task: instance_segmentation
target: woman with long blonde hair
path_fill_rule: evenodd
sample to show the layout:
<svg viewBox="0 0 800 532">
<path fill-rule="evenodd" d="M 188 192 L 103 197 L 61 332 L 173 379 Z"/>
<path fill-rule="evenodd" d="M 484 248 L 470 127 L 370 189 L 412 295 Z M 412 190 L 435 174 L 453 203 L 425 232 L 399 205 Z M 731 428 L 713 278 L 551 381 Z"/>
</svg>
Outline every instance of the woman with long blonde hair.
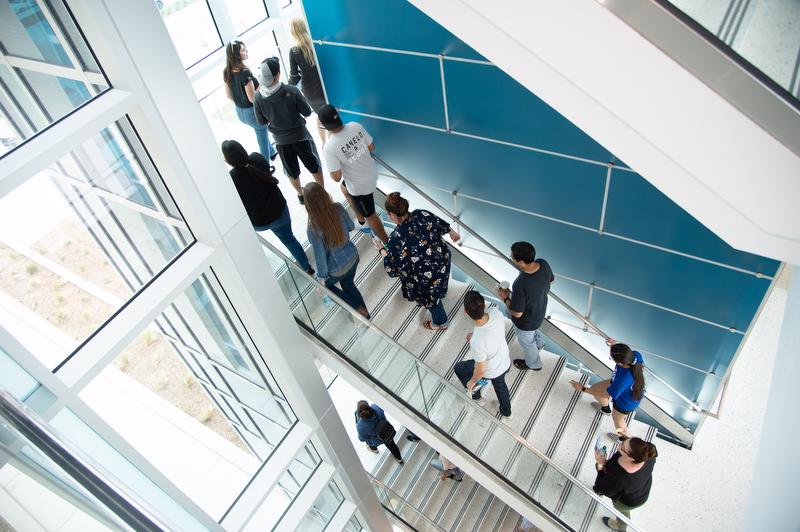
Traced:
<svg viewBox="0 0 800 532">
<path fill-rule="evenodd" d="M 295 46 L 291 48 L 289 53 L 290 65 L 290 71 L 289 84 L 294 85 L 300 84 L 301 91 L 316 114 L 317 110 L 327 103 L 316 63 L 312 41 L 305 21 L 301 18 L 295 16 L 290 23 L 290 30 L 295 42 Z M 317 128 L 324 147 L 326 139 L 325 130 L 320 128 L 319 120 L 317 117 Z"/>
<path fill-rule="evenodd" d="M 340 204 L 333 202 L 329 194 L 317 182 L 310 182 L 302 189 L 309 220 L 307 234 L 313 249 L 317 268 L 316 275 L 319 281 L 361 314 L 368 319 L 370 318 L 363 297 L 355 284 L 354 279 L 359 260 L 358 251 L 349 238 L 349 232 L 354 229 L 354 223 Z"/>
</svg>

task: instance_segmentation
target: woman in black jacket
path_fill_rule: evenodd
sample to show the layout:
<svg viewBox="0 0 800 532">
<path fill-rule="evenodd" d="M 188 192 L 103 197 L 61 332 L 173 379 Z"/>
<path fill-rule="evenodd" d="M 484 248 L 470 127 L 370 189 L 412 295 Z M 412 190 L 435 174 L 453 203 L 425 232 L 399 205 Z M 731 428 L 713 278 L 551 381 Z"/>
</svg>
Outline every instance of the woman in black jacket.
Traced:
<svg viewBox="0 0 800 532">
<path fill-rule="evenodd" d="M 248 216 L 256 231 L 271 230 L 281 241 L 302 268 L 311 275 L 315 273 L 302 246 L 292 232 L 290 213 L 285 199 L 277 185 L 278 181 L 272 174 L 272 169 L 262 155 L 258 153 L 248 154 L 242 145 L 234 140 L 227 140 L 222 143 L 221 148 L 225 161 L 231 166 L 230 175 L 244 206 Z"/>
<path fill-rule="evenodd" d="M 620 446 L 618 451 L 607 460 L 605 454 L 596 452 L 595 457 L 597 462 L 596 466 L 598 473 L 594 487 L 594 491 L 611 499 L 616 510 L 629 519 L 631 510 L 642 506 L 647 501 L 652 483 L 652 472 L 656 462 L 657 452 L 656 446 L 639 438 L 634 437 L 624 441 Z M 616 531 L 627 531 L 627 525 L 619 520 L 603 516 L 602 520 L 607 527 Z"/>
</svg>

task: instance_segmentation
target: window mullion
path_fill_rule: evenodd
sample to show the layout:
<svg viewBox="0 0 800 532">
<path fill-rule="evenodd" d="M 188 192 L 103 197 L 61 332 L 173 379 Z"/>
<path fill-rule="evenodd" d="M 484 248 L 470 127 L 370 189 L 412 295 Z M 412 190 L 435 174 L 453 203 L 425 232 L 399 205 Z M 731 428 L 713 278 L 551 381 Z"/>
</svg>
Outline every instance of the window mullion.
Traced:
<svg viewBox="0 0 800 532">
<path fill-rule="evenodd" d="M 133 94 L 126 91 L 111 89 L 92 100 L 80 108 L 80 112 L 75 112 L 67 116 L 28 140 L 21 146 L 4 157 L 0 170 L 0 198 L 11 192 L 94 135 L 100 130 L 124 115 L 135 105 L 138 98 Z"/>
<path fill-rule="evenodd" d="M 77 349 L 75 353 L 55 370 L 56 375 L 70 388 L 70 395 L 75 395 L 95 377 L 148 326 L 152 323 L 173 300 L 187 289 L 208 266 L 214 254 L 214 249 L 196 242 L 189 247 L 170 265 L 147 285 L 115 315 Z"/>
</svg>

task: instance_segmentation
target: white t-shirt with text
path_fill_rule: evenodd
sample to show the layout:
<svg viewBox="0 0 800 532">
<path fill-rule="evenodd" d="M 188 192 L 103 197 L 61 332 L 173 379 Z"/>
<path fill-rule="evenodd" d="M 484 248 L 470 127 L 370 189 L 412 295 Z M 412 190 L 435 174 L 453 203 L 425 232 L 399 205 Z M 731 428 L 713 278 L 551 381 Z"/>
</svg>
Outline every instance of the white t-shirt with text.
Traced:
<svg viewBox="0 0 800 532">
<path fill-rule="evenodd" d="M 475 362 L 486 362 L 484 378 L 491 379 L 499 376 L 510 368 L 510 358 L 508 345 L 505 338 L 505 318 L 497 308 L 493 307 L 487 312 L 489 319 L 484 325 L 473 328 L 470 344 Z"/>
<path fill-rule="evenodd" d="M 378 175 L 376 165 L 370 154 L 368 146 L 373 143 L 373 139 L 365 129 L 358 122 L 349 122 L 343 126 L 342 130 L 335 133 L 329 132 L 330 136 L 325 146 L 325 158 L 327 167 L 330 172 L 341 171 L 348 190 L 351 195 L 368 195 L 375 191 Z"/>
</svg>

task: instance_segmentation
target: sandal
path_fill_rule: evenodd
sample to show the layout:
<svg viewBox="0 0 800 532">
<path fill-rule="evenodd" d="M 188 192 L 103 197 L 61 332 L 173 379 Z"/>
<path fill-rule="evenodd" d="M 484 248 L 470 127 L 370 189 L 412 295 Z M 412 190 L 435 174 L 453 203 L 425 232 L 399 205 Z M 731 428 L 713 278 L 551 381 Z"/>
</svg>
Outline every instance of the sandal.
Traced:
<svg viewBox="0 0 800 532">
<path fill-rule="evenodd" d="M 422 325 L 424 329 L 435 331 L 441 330 L 445 330 L 449 327 L 446 325 L 434 325 L 431 320 L 425 320 L 427 321 L 423 321 Z"/>
</svg>

